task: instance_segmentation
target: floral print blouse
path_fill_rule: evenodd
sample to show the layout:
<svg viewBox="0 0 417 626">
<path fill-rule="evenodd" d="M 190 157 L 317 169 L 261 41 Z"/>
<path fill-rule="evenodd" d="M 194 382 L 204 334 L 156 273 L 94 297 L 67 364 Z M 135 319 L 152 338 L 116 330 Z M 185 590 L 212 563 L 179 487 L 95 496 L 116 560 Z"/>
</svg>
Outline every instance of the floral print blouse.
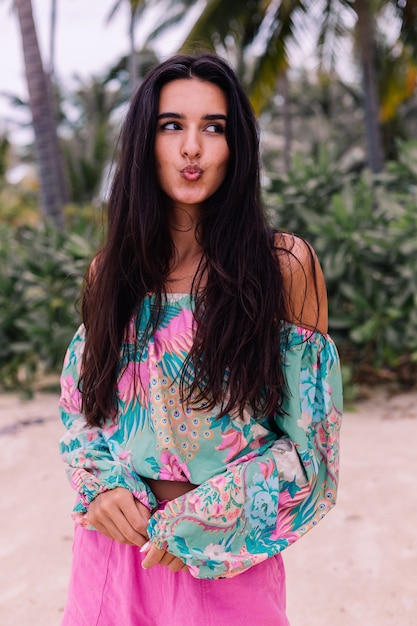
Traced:
<svg viewBox="0 0 417 626">
<path fill-rule="evenodd" d="M 286 383 L 285 414 L 275 417 L 277 435 L 266 420 L 256 421 L 248 411 L 242 418 L 227 416 L 220 419 L 212 412 L 185 406 L 180 401 L 177 376 L 193 342 L 193 299 L 191 295 L 173 294 L 168 297 L 162 321 L 140 356 L 121 369 L 118 381 L 119 417 L 100 428 L 89 428 L 82 413 L 78 383 L 85 331 L 82 325 L 70 344 L 63 367 L 60 411 L 66 430 L 60 444 L 70 482 L 79 495 L 74 511 L 75 520 L 87 527 L 84 517 L 90 503 L 100 492 L 123 486 L 153 512 L 148 527 L 149 538 L 159 547 L 182 559 L 196 578 L 211 579 L 234 576 L 283 550 L 317 524 L 335 504 L 339 463 L 339 433 L 342 405 L 340 369 L 337 351 L 331 337 L 289 324 L 282 324 L 283 365 Z M 198 487 L 160 508 L 145 478 L 191 482 Z M 145 328 L 152 312 L 153 296 L 149 294 L 131 324 L 140 334 Z M 123 354 L 132 349 L 133 333 L 129 333 Z"/>
</svg>

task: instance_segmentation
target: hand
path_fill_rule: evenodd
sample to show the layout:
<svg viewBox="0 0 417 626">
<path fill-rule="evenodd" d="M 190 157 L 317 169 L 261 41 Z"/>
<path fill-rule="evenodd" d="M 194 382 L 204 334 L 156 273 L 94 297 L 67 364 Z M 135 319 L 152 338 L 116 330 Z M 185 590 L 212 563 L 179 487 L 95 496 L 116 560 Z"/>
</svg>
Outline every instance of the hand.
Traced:
<svg viewBox="0 0 417 626">
<path fill-rule="evenodd" d="M 188 566 L 180 559 L 171 554 L 165 550 L 157 548 L 157 546 L 149 541 L 149 545 L 145 547 L 146 556 L 142 563 L 142 567 L 145 569 L 149 569 L 158 564 L 167 567 L 170 571 L 175 572 L 182 570 L 188 571 Z"/>
<path fill-rule="evenodd" d="M 135 499 L 132 493 L 127 489 L 120 487 L 99 494 L 90 504 L 86 515 L 88 523 L 92 525 L 94 528 L 108 537 L 122 543 L 133 545 L 142 546 L 148 541 L 147 528 L 148 523 L 151 514 L 145 506 Z"/>
</svg>

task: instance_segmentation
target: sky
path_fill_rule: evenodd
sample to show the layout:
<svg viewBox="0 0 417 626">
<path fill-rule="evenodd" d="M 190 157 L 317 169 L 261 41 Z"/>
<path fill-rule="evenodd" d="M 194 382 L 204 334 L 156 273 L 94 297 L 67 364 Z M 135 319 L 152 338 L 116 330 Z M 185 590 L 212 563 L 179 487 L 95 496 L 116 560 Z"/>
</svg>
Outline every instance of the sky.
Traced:
<svg viewBox="0 0 417 626">
<path fill-rule="evenodd" d="M 106 19 L 117 0 L 58 0 L 55 64 L 55 71 L 59 81 L 67 87 L 71 87 L 71 81 L 75 73 L 84 78 L 92 75 L 102 73 L 123 55 L 129 53 L 128 28 L 129 19 L 127 7 L 123 5 L 108 24 Z M 15 132 L 15 126 L 11 120 L 20 118 L 18 114 L 1 94 L 5 92 L 15 94 L 23 98 L 27 97 L 26 84 L 20 35 L 17 16 L 12 9 L 13 0 L 0 0 L 0 133 L 5 130 Z M 44 63 L 48 62 L 49 40 L 50 0 L 32 0 L 33 12 Z M 174 52 L 178 41 L 173 33 L 164 36 L 163 51 L 168 55 Z M 137 28 L 137 39 L 140 44 L 141 29 Z"/>
<path fill-rule="evenodd" d="M 117 0 L 57 0 L 57 22 L 55 64 L 55 72 L 59 83 L 69 90 L 75 84 L 74 77 L 76 73 L 82 78 L 103 73 L 124 55 L 128 53 L 129 48 L 128 35 L 129 15 L 127 2 L 122 2 L 122 6 L 109 23 L 107 19 Z M 23 111 L 16 110 L 2 94 L 7 93 L 15 94 L 23 99 L 27 99 L 26 83 L 19 27 L 17 16 L 12 9 L 13 0 L 0 0 L 0 135 L 5 131 L 9 133 L 15 143 L 27 143 L 29 130 L 22 132 L 17 124 L 18 120 L 29 122 L 29 115 Z M 48 65 L 50 16 L 51 0 L 32 0 L 34 16 L 39 42 L 44 63 Z M 174 53 L 181 41 L 181 33 L 176 28 L 164 33 L 155 49 L 162 58 Z M 160 20 L 160 10 L 151 12 L 149 21 L 139 23 L 136 30 L 136 42 L 139 47 L 152 22 Z M 187 20 L 191 24 L 204 5 L 206 0 L 197 0 L 187 14 Z M 301 65 L 308 65 L 308 54 L 303 51 Z"/>
<path fill-rule="evenodd" d="M 121 10 L 110 23 L 106 25 L 106 19 L 115 0 L 59 0 L 57 16 L 56 57 L 55 67 L 57 75 L 66 84 L 75 73 L 85 76 L 104 69 L 127 51 L 127 15 Z M 26 98 L 27 96 L 22 49 L 17 16 L 11 8 L 13 0 L 1 0 L 0 5 L 0 94 L 7 92 Z M 44 63 L 48 58 L 49 20 L 50 0 L 32 0 L 34 17 Z M 0 131 L 4 124 L 4 118 L 16 114 L 9 106 L 7 100 L 0 95 Z"/>
</svg>

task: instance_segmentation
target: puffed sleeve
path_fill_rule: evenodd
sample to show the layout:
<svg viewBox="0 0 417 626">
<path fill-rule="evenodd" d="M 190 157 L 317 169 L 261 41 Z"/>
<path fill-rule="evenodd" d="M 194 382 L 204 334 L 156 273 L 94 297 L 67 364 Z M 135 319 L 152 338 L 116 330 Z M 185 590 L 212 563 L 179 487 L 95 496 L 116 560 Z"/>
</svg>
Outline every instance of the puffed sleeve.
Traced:
<svg viewBox="0 0 417 626">
<path fill-rule="evenodd" d="M 85 338 L 85 330 L 83 324 L 78 330 L 69 347 L 65 357 L 61 379 L 61 395 L 59 403 L 59 411 L 66 431 L 60 442 L 60 452 L 65 463 L 68 477 L 72 486 L 79 495 L 74 511 L 74 517 L 76 521 L 84 525 L 83 515 L 87 512 L 88 506 L 93 499 L 100 493 L 119 487 L 123 487 L 131 491 L 135 497 L 151 510 L 157 506 L 157 502 L 153 493 L 139 475 L 133 473 L 121 461 L 120 457 L 116 458 L 112 455 L 102 429 L 89 427 L 81 410 L 81 396 L 78 386 L 82 354 Z"/>
<path fill-rule="evenodd" d="M 339 358 L 336 348 L 330 337 L 292 326 L 283 353 L 286 388 L 286 396 L 283 415 L 275 418 L 282 435 L 261 456 L 249 455 L 234 461 L 226 467 L 225 472 L 206 481 L 189 493 L 174 500 L 152 516 L 148 528 L 149 537 L 159 547 L 167 550 L 187 563 L 193 576 L 205 579 L 231 577 L 274 555 L 293 543 L 319 522 L 335 504 L 338 479 L 339 453 L 339 434 L 342 406 L 342 393 Z"/>
</svg>

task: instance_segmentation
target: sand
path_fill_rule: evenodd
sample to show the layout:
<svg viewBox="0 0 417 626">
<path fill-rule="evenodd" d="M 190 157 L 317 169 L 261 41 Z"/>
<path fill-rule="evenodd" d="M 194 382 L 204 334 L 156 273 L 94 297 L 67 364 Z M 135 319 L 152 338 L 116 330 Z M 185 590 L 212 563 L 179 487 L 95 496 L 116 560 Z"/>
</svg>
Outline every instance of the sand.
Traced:
<svg viewBox="0 0 417 626">
<path fill-rule="evenodd" d="M 389 397 L 380 392 L 371 399 L 361 402 L 345 414 L 342 435 L 341 481 L 337 506 L 320 525 L 284 553 L 287 571 L 288 613 L 292 626 L 411 626 L 417 623 L 417 496 L 413 472 L 417 459 L 417 392 Z M 2 454 L 0 482 L 2 486 L 0 552 L 0 625 L 5 626 L 59 626 L 65 600 L 71 558 L 72 522 L 70 515 L 74 497 L 66 478 L 56 445 L 63 430 L 57 415 L 57 395 L 41 394 L 26 402 L 13 395 L 0 395 L 0 438 Z"/>
</svg>

